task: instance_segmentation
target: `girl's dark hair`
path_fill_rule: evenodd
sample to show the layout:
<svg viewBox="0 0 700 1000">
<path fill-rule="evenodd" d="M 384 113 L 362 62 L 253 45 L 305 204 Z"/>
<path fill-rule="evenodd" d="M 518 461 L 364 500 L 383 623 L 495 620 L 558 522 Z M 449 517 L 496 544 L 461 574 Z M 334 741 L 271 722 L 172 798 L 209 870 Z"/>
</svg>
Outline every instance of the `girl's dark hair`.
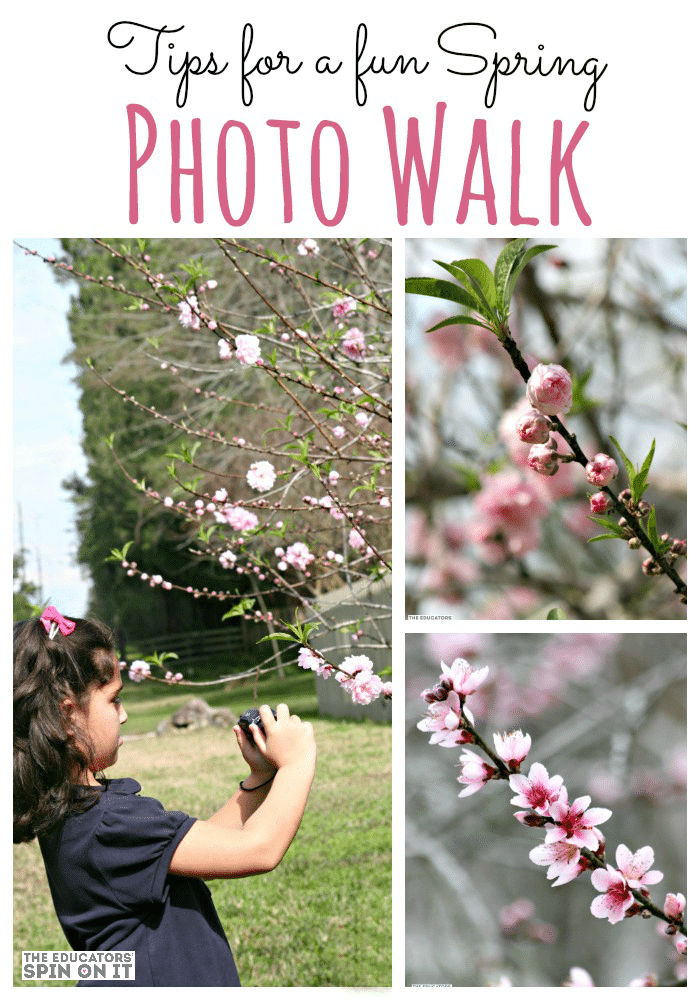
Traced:
<svg viewBox="0 0 700 1000">
<path fill-rule="evenodd" d="M 70 811 L 83 811 L 95 802 L 95 790 L 76 784 L 78 775 L 84 774 L 89 765 L 90 743 L 86 733 L 77 732 L 75 720 L 71 718 L 69 734 L 66 724 L 68 719 L 66 699 L 83 707 L 89 698 L 91 688 L 109 683 L 114 673 L 114 640 L 109 628 L 96 621 L 75 619 L 75 629 L 68 637 L 59 633 L 51 640 L 39 618 L 14 624 L 14 843 L 25 842 L 56 827 Z"/>
</svg>

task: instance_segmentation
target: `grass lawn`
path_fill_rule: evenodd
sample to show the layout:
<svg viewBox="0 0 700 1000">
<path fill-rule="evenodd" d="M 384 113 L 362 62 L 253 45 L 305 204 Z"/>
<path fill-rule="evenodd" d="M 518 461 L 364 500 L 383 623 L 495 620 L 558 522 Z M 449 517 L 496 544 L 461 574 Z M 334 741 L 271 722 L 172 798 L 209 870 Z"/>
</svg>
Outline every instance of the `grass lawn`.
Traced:
<svg viewBox="0 0 700 1000">
<path fill-rule="evenodd" d="M 316 777 L 302 827 L 281 865 L 270 874 L 244 879 L 209 882 L 217 909 L 232 947 L 244 986 L 391 986 L 391 730 L 385 725 L 313 718 L 319 753 Z M 144 794 L 160 799 L 166 808 L 179 809 L 205 819 L 231 795 L 245 771 L 233 735 L 220 728 L 126 741 L 110 777 L 130 776 L 140 781 Z M 62 950 L 68 947 L 55 917 L 37 843 L 15 846 L 15 986 L 36 984 L 21 981 L 20 956 L 21 949 Z M 136 688 L 127 685 L 124 701 L 129 717 L 123 734 L 147 732 L 193 693 L 144 683 Z M 308 719 L 316 714 L 313 678 L 306 675 L 261 681 L 257 701 L 287 701 L 292 711 Z M 200 688 L 210 705 L 228 705 L 236 715 L 253 703 L 249 688 L 228 692 Z"/>
</svg>

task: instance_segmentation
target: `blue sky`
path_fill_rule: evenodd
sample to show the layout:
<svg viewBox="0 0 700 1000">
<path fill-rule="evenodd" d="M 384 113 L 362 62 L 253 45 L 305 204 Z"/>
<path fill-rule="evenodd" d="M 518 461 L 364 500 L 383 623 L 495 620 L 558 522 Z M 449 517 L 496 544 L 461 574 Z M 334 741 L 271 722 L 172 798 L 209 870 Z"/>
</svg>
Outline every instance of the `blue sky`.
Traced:
<svg viewBox="0 0 700 1000">
<path fill-rule="evenodd" d="M 66 319 L 66 314 L 74 284 L 58 285 L 50 267 L 14 246 L 13 251 L 14 276 L 13 357 L 14 481 L 14 549 L 18 549 L 18 505 L 21 505 L 25 547 L 28 551 L 27 576 L 34 582 L 42 582 L 44 600 L 56 605 L 65 615 L 80 615 L 85 612 L 89 582 L 83 578 L 73 558 L 77 543 L 73 527 L 73 508 L 60 484 L 69 474 L 84 472 L 85 464 L 80 446 L 81 428 L 77 389 L 72 380 L 76 372 L 74 365 L 61 363 L 71 347 Z M 17 242 L 47 255 L 61 252 L 57 239 L 17 238 Z"/>
</svg>

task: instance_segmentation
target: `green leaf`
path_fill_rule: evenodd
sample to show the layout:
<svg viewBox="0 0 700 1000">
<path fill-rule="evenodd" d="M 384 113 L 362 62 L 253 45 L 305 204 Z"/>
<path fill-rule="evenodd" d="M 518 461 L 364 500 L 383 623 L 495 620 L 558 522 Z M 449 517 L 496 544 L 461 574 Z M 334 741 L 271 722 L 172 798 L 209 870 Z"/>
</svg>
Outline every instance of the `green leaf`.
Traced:
<svg viewBox="0 0 700 1000">
<path fill-rule="evenodd" d="M 471 326 L 478 326 L 487 330 L 492 331 L 492 327 L 484 323 L 472 316 L 457 315 L 441 321 L 430 328 L 425 332 L 430 333 L 442 328 L 458 324 L 463 324 Z"/>
<path fill-rule="evenodd" d="M 588 539 L 588 542 L 594 542 L 606 539 L 617 539 L 623 537 L 623 536 L 619 534 L 609 533 L 605 533 Z"/>
<path fill-rule="evenodd" d="M 259 644 L 266 641 L 279 640 L 298 643 L 299 639 L 295 636 L 288 633 L 270 633 L 270 634 L 258 640 L 256 644 Z"/>
<path fill-rule="evenodd" d="M 241 601 L 234 605 L 222 616 L 221 620 L 224 621 L 232 617 L 240 616 L 253 607 L 255 603 L 255 598 L 242 598 Z"/>
<path fill-rule="evenodd" d="M 494 271 L 496 288 L 500 306 L 506 317 L 510 311 L 510 304 L 517 279 L 527 263 L 539 254 L 555 248 L 555 245 L 538 245 L 525 250 L 526 239 L 519 239 L 509 242 L 499 256 Z"/>
<path fill-rule="evenodd" d="M 469 309 L 478 311 L 478 302 L 475 296 L 462 287 L 446 280 L 426 277 L 422 278 L 415 277 L 406 279 L 405 290 L 407 294 L 419 294 L 444 299 L 455 302 Z"/>
<path fill-rule="evenodd" d="M 652 543 L 657 548 L 661 543 L 657 533 L 655 507 L 652 506 L 648 516 L 647 525 L 647 533 Z"/>
<path fill-rule="evenodd" d="M 648 454 L 644 460 L 641 467 L 640 472 L 646 475 L 649 471 L 651 466 L 655 450 L 655 438 Z"/>
<path fill-rule="evenodd" d="M 588 515 L 588 519 L 605 527 L 612 531 L 617 533 L 617 537 L 623 537 L 621 528 L 618 523 L 610 519 L 603 517 Z"/>
<path fill-rule="evenodd" d="M 478 259 L 466 259 L 451 262 L 450 265 L 438 260 L 434 262 L 447 270 L 463 285 L 468 289 L 471 287 L 480 304 L 479 312 L 495 324 L 498 319 L 496 290 L 493 276 L 484 262 Z"/>
<path fill-rule="evenodd" d="M 552 608 L 548 613 L 545 620 L 564 620 L 565 616 L 560 608 Z"/>
</svg>

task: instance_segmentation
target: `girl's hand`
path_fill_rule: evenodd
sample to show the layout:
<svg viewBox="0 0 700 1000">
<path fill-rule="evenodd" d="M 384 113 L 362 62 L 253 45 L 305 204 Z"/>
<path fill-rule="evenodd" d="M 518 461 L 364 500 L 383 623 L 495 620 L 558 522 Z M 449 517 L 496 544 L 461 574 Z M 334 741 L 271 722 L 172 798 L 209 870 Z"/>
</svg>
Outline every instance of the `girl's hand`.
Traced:
<svg viewBox="0 0 700 1000">
<path fill-rule="evenodd" d="M 271 709 L 266 704 L 260 707 L 261 720 L 265 730 L 265 737 L 256 725 L 250 725 L 256 746 L 266 761 L 277 769 L 289 765 L 301 764 L 313 767 L 316 757 L 316 747 L 311 723 L 301 721 L 297 715 L 291 716 L 287 704 L 279 704 L 277 708 L 277 720 L 273 715 Z"/>
<path fill-rule="evenodd" d="M 249 767 L 252 775 L 259 777 L 263 780 L 271 775 L 276 769 L 275 765 L 266 758 L 258 746 L 250 742 L 239 725 L 233 727 L 235 733 L 240 751 L 246 763 Z"/>
</svg>

